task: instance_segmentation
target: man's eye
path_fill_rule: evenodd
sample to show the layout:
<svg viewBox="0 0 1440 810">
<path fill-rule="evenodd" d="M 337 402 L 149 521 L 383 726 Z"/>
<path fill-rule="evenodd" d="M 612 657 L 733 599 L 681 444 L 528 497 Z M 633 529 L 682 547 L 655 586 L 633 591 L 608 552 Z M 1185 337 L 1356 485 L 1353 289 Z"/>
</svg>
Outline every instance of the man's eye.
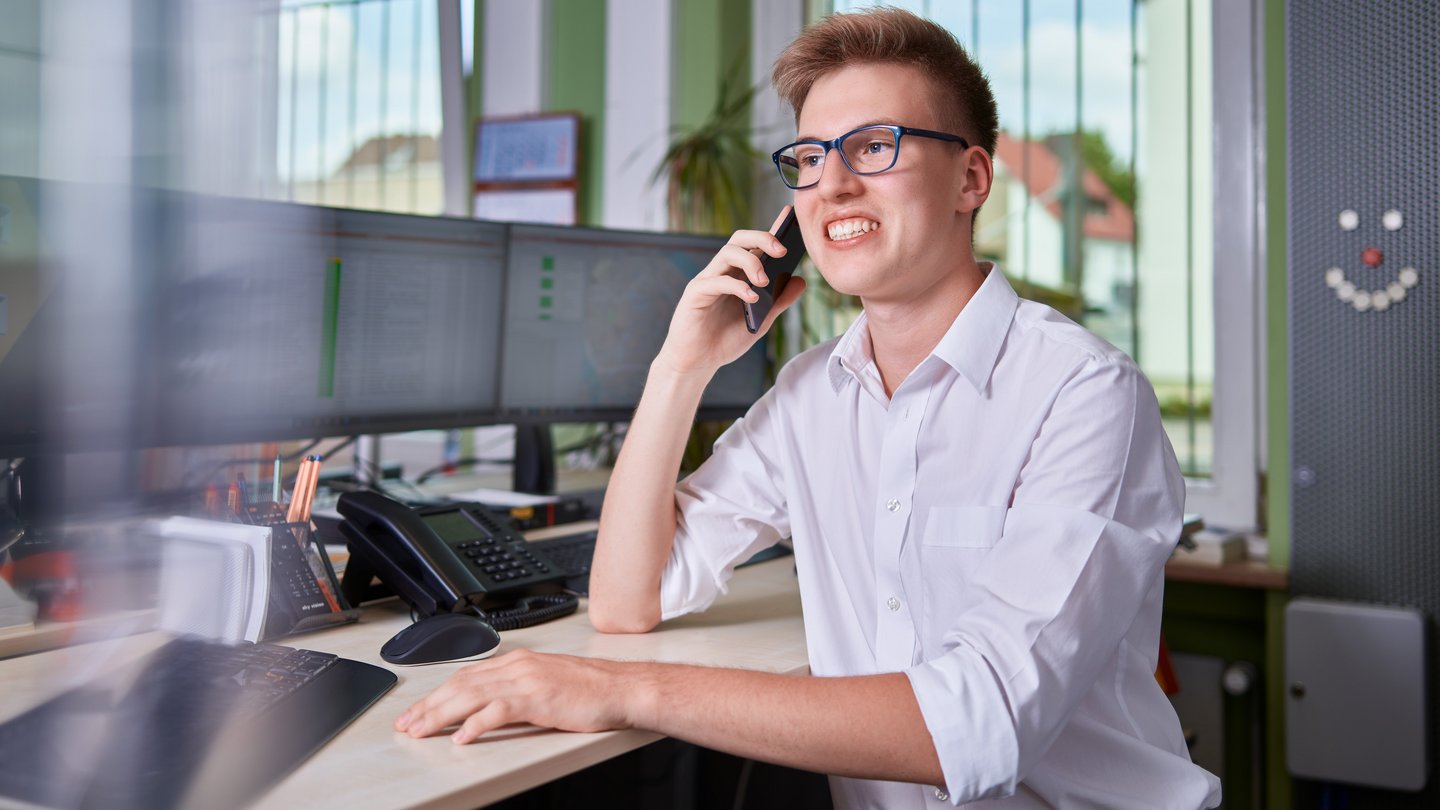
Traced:
<svg viewBox="0 0 1440 810">
<path fill-rule="evenodd" d="M 891 147 L 890 143 L 882 141 L 870 141 L 865 146 L 865 151 L 869 154 L 880 154 L 886 151 Z"/>
</svg>

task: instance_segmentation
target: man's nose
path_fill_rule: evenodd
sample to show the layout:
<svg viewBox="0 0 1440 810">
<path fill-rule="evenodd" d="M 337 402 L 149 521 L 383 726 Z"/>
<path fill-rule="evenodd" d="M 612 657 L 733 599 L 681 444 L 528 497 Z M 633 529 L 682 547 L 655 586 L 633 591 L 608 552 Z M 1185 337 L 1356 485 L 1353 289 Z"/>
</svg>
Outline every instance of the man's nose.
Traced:
<svg viewBox="0 0 1440 810">
<path fill-rule="evenodd" d="M 838 149 L 832 147 L 827 153 L 817 188 L 824 196 L 842 196 L 857 193 L 862 185 L 860 178 L 856 175 L 845 165 Z"/>
</svg>

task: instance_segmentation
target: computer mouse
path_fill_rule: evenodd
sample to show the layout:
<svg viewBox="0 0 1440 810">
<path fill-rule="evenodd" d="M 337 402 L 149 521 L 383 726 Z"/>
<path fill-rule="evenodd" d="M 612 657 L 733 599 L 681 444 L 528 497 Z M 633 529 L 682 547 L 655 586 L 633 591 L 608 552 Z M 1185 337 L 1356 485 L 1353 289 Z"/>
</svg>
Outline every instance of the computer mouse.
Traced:
<svg viewBox="0 0 1440 810">
<path fill-rule="evenodd" d="M 402 630 L 384 644 L 380 650 L 382 659 L 389 663 L 408 666 L 481 659 L 494 654 L 500 643 L 500 636 L 492 626 L 476 616 L 462 613 L 450 613 L 437 615 L 420 620 Z"/>
</svg>

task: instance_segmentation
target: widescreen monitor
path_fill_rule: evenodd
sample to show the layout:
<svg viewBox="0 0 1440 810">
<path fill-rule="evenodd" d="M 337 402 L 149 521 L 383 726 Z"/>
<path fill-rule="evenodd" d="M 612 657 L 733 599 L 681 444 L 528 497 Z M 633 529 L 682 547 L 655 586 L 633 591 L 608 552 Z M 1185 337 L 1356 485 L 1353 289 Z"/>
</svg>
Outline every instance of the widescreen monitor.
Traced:
<svg viewBox="0 0 1440 810">
<path fill-rule="evenodd" d="M 46 301 L 53 292 L 56 279 L 46 269 L 42 258 L 39 222 L 39 183 L 29 178 L 0 177 L 0 458 L 27 454 L 41 435 L 41 372 L 48 360 L 41 337 L 40 317 Z"/>
<path fill-rule="evenodd" d="M 506 226 L 472 220 L 357 211 L 265 202 L 208 199 L 192 205 L 163 298 L 163 418 L 155 427 L 156 443 L 165 445 L 275 440 L 467 426 L 495 421 Z"/>
<path fill-rule="evenodd" d="M 663 344 L 673 313 L 687 283 L 707 265 L 726 240 L 716 237 L 549 226 L 514 225 L 510 234 L 500 392 L 500 420 L 521 422 L 629 420 L 638 403 L 650 365 Z M 760 397 L 765 387 L 766 352 L 762 340 L 737 361 L 722 368 L 704 392 L 699 417 L 720 419 L 739 416 Z M 741 323 L 742 312 L 738 299 L 735 304 L 736 324 Z"/>
</svg>

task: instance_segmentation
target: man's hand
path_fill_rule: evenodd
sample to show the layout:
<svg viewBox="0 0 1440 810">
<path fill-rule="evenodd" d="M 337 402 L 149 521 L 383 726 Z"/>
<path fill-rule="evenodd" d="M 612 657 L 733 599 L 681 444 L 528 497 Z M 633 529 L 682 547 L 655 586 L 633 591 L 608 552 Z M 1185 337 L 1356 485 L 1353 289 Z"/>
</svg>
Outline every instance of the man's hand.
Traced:
<svg viewBox="0 0 1440 810">
<path fill-rule="evenodd" d="M 394 728 L 416 738 L 432 736 L 460 723 L 460 728 L 451 737 L 456 744 L 467 744 L 489 731 L 512 723 L 529 723 L 541 727 L 584 732 L 629 728 L 631 724 L 624 678 L 620 677 L 621 663 L 595 659 L 537 653 L 522 649 L 465 667 L 399 717 Z"/>
<path fill-rule="evenodd" d="M 740 756 L 828 774 L 939 785 L 945 782 L 935 749 L 907 677 L 902 673 L 825 678 L 665 663 L 625 662 L 538 653 L 523 649 L 465 667 L 395 720 L 395 729 L 417 738 L 436 735 L 459 724 L 451 739 L 458 744 L 468 744 L 487 732 L 515 722 L 581 733 L 637 727 Z"/>
<path fill-rule="evenodd" d="M 672 318 L 667 338 L 655 362 L 681 375 L 696 372 L 708 374 L 740 357 L 767 331 L 775 318 L 798 298 L 805 286 L 803 278 L 792 277 L 757 333 L 752 335 L 745 327 L 739 301 L 755 302 L 759 299 L 746 280 L 761 287 L 768 282 L 761 263 L 761 253 L 777 258 L 785 254 L 785 248 L 772 233 L 752 230 L 736 231 L 705 268 L 689 282 Z M 788 207 L 782 210 L 771 230 L 778 228 L 788 211 Z"/>
</svg>

